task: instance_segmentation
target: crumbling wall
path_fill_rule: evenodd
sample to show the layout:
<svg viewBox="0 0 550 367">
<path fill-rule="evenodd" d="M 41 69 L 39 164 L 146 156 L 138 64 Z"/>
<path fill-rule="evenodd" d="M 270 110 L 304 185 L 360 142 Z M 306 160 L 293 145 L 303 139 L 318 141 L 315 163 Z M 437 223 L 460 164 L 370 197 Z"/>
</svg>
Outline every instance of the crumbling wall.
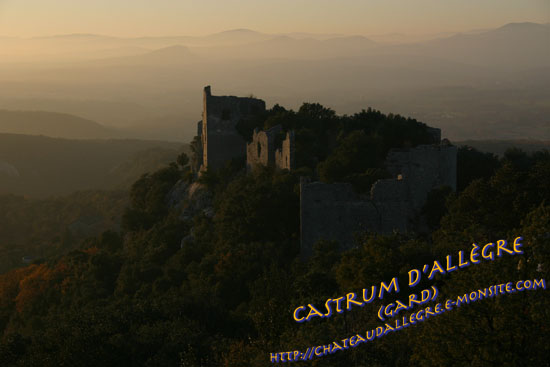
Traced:
<svg viewBox="0 0 550 367">
<path fill-rule="evenodd" d="M 287 132 L 285 139 L 281 142 L 280 147 L 277 147 L 277 137 L 282 133 L 282 125 L 277 125 L 267 130 L 254 129 L 252 140 L 247 146 L 247 170 L 251 170 L 255 165 L 274 166 L 281 169 L 288 169 L 290 170 L 294 168 L 294 131 Z"/>
<path fill-rule="evenodd" d="M 201 120 L 197 122 L 197 136 L 200 140 L 200 144 L 196 144 L 193 149 L 193 153 L 191 157 L 191 166 L 194 174 L 198 174 L 203 167 L 203 159 L 204 155 L 203 146 L 203 140 L 202 136 L 203 128 L 203 121 Z"/>
<path fill-rule="evenodd" d="M 377 181 L 371 190 L 371 195 L 367 197 L 362 197 L 356 194 L 351 184 L 345 183 L 328 184 L 320 182 L 309 182 L 303 179 L 300 184 L 301 250 L 302 257 L 306 258 L 312 255 L 314 244 L 320 240 L 331 240 L 339 242 L 342 249 L 349 249 L 353 244 L 355 235 L 364 232 L 372 232 L 384 234 L 388 234 L 394 231 L 407 232 L 409 224 L 409 208 L 406 199 L 406 185 L 403 180 L 390 179 Z"/>
<path fill-rule="evenodd" d="M 371 189 L 370 195 L 361 197 L 355 193 L 351 184 L 343 183 L 327 184 L 319 182 L 311 183 L 303 179 L 300 184 L 301 255 L 305 258 L 311 256 L 314 244 L 321 239 L 338 241 L 343 250 L 352 247 L 355 234 L 368 231 L 386 235 L 395 231 L 403 233 L 414 230 L 413 221 L 419 216 L 429 191 L 440 186 L 446 185 L 456 190 L 456 147 L 445 144 L 440 145 L 420 146 L 411 149 L 391 150 L 386 159 L 386 168 L 395 178 L 378 180 Z"/>
<path fill-rule="evenodd" d="M 353 243 L 353 234 L 358 231 L 366 230 L 368 226 L 375 226 L 381 221 L 374 203 L 359 198 L 354 192 L 351 184 L 343 183 L 327 184 L 319 182 L 309 182 L 302 179 L 300 186 L 300 199 L 301 253 L 302 257 L 307 258 L 313 254 L 313 245 L 321 239 L 338 241 L 344 249 Z"/>
<path fill-rule="evenodd" d="M 285 140 L 283 140 L 281 148 L 275 151 L 275 163 L 278 168 L 291 170 L 295 168 L 294 164 L 295 162 L 295 136 L 294 131 L 287 132 Z"/>
<path fill-rule="evenodd" d="M 226 161 L 246 155 L 246 143 L 236 129 L 238 122 L 252 117 L 265 111 L 265 101 L 254 98 L 246 98 L 231 96 L 215 96 L 211 95 L 211 88 L 208 86 L 204 88 L 203 99 L 203 110 L 202 131 L 201 136 L 203 148 L 203 165 L 201 170 L 205 170 L 209 168 L 219 169 Z"/>
<path fill-rule="evenodd" d="M 411 202 L 413 209 L 417 211 L 422 208 L 426 200 L 427 195 L 432 189 L 443 186 L 449 186 L 456 192 L 456 166 L 457 148 L 453 146 L 445 144 L 438 145 L 421 145 L 411 149 L 400 149 L 390 151 L 386 159 L 386 170 L 395 177 L 400 175 L 407 181 L 408 197 Z"/>
<path fill-rule="evenodd" d="M 253 133 L 252 142 L 247 145 L 247 167 L 250 171 L 255 165 L 271 166 L 275 165 L 275 142 L 277 135 L 281 132 L 282 128 L 280 124 L 267 130 L 261 130 L 256 128 Z"/>
</svg>

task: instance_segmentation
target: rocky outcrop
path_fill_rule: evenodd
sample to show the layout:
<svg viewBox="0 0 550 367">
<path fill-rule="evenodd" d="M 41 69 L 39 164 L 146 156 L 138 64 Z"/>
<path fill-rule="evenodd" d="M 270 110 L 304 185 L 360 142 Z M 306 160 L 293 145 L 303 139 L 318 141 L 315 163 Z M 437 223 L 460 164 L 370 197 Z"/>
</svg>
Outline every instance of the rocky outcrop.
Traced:
<svg viewBox="0 0 550 367">
<path fill-rule="evenodd" d="M 170 191 L 167 196 L 167 204 L 170 208 L 179 210 L 181 220 L 191 220 L 194 216 L 202 213 L 208 217 L 212 217 L 214 212 L 212 201 L 212 194 L 207 190 L 205 186 L 197 182 L 190 184 L 183 180 L 179 180 Z"/>
</svg>

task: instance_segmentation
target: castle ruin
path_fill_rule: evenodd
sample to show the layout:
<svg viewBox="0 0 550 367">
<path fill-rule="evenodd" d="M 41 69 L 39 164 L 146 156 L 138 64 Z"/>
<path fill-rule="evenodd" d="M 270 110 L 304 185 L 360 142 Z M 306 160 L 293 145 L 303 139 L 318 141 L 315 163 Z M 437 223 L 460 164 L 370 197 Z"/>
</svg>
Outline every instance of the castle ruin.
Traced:
<svg viewBox="0 0 550 367">
<path fill-rule="evenodd" d="M 264 101 L 259 99 L 253 98 L 229 96 L 212 96 L 210 86 L 204 87 L 203 98 L 203 113 L 202 120 L 198 124 L 203 150 L 203 154 L 202 165 L 199 171 L 204 171 L 209 168 L 220 169 L 224 163 L 234 158 L 244 157 L 246 154 L 246 143 L 235 127 L 240 121 L 252 118 L 266 110 L 266 106 Z"/>
<path fill-rule="evenodd" d="M 404 149 L 392 149 L 385 159 L 385 168 L 393 178 L 375 181 L 369 195 L 364 196 L 357 194 L 350 183 L 334 183 L 310 182 L 302 177 L 300 184 L 300 210 L 301 254 L 305 259 L 312 255 L 314 244 L 320 240 L 333 240 L 339 242 L 342 249 L 347 249 L 353 246 L 355 234 L 365 232 L 388 234 L 395 232 L 405 233 L 419 228 L 422 209 L 431 190 L 447 185 L 456 191 L 457 149 L 445 140 L 441 143 L 441 129 L 426 127 L 436 144 Z M 255 129 L 250 143 L 246 142 L 237 130 L 237 124 L 266 111 L 264 100 L 231 96 L 212 96 L 208 85 L 203 93 L 203 119 L 198 124 L 198 131 L 202 144 L 201 172 L 209 168 L 219 169 L 229 160 L 246 156 L 248 171 L 258 165 L 268 166 L 290 170 L 295 168 L 295 137 L 293 131 L 283 132 L 282 126 L 278 125 L 266 130 Z"/>
<path fill-rule="evenodd" d="M 385 164 L 387 170 L 394 178 L 379 180 L 372 186 L 370 194 L 366 197 L 358 196 L 350 183 L 340 183 L 328 184 L 320 182 L 309 182 L 305 179 L 301 180 L 300 187 L 301 256 L 306 259 L 312 255 L 314 244 L 320 240 L 333 240 L 339 242 L 341 249 L 347 249 L 353 246 L 355 233 L 372 232 L 382 234 L 390 234 L 394 232 L 406 233 L 418 227 L 420 215 L 428 194 L 432 189 L 448 185 L 456 192 L 456 170 L 457 148 L 445 142 L 437 145 L 422 145 L 409 149 L 396 149 L 389 152 Z"/>
<path fill-rule="evenodd" d="M 252 142 L 247 145 L 247 169 L 250 170 L 255 166 L 259 165 L 276 167 L 280 169 L 286 169 L 290 170 L 294 168 L 294 132 L 290 131 L 286 133 L 284 140 L 280 141 L 283 133 L 281 125 L 277 125 L 267 130 L 254 129 L 252 138 Z"/>
</svg>

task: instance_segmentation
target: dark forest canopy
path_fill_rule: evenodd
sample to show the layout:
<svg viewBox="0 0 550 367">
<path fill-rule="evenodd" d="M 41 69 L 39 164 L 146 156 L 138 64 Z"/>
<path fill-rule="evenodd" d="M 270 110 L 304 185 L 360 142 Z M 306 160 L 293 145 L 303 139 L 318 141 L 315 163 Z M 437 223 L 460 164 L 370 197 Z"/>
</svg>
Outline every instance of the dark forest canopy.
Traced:
<svg viewBox="0 0 550 367">
<path fill-rule="evenodd" d="M 80 191 L 65 197 L 54 197 L 46 199 L 34 199 L 13 195 L 0 195 L 0 250 L 0 273 L 4 273 L 9 270 L 23 265 L 23 257 L 28 262 L 32 262 L 58 255 L 79 247 L 79 243 L 85 238 L 94 237 L 109 229 L 119 229 L 121 217 L 129 201 L 127 191 Z"/>
<path fill-rule="evenodd" d="M 143 177 L 133 185 L 120 232 L 110 231 L 84 242 L 73 252 L 0 275 L 0 325 L 2 332 L 0 364 L 18 366 L 266 366 L 271 353 L 322 345 L 379 326 L 374 306 L 298 325 L 291 315 L 297 305 L 319 302 L 399 276 L 406 283 L 406 271 L 460 250 L 468 251 L 472 244 L 524 236 L 524 255 L 500 258 L 495 261 L 435 279 L 443 297 L 460 294 L 485 286 L 521 279 L 548 278 L 550 259 L 550 154 L 546 151 L 529 154 L 514 149 L 500 158 L 465 147 L 458 150 L 458 192 L 435 191 L 426 209 L 433 231 L 420 235 L 361 236 L 353 250 L 341 253 L 332 242 L 321 242 L 309 262 L 299 260 L 299 176 L 307 174 L 329 180 L 346 180 L 379 168 L 386 149 L 430 142 L 423 123 L 370 110 L 351 116 L 339 116 L 317 104 L 305 104 L 297 113 L 275 106 L 264 120 L 243 128 L 244 134 L 258 124 L 265 128 L 279 123 L 298 132 L 302 163 L 296 171 L 276 171 L 267 167 L 245 175 L 242 162 L 234 162 L 218 172 L 210 172 L 200 180 L 211 190 L 214 213 L 201 212 L 189 219 L 170 206 L 166 199 L 177 183 L 194 181 L 189 174 L 189 160 L 182 157 L 171 165 Z M 525 366 L 546 365 L 549 352 L 550 299 L 545 290 L 481 301 L 373 342 L 308 363 L 315 366 L 381 366 L 502 365 Z M 347 167 L 340 171 L 332 169 L 339 164 Z"/>
<path fill-rule="evenodd" d="M 4 134 L 0 132 L 0 195 L 12 194 L 29 196 L 35 198 L 45 198 L 56 195 L 69 195 L 76 191 L 129 189 L 133 182 L 146 172 L 157 170 L 172 161 L 183 151 L 188 151 L 188 146 L 176 143 L 148 140 L 118 139 L 65 139 L 34 135 Z"/>
</svg>

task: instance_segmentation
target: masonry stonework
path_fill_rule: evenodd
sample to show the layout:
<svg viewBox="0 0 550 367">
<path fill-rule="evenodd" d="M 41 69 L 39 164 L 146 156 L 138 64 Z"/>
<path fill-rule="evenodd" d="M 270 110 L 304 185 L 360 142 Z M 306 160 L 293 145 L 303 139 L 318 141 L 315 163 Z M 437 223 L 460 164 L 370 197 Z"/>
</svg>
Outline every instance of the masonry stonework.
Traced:
<svg viewBox="0 0 550 367">
<path fill-rule="evenodd" d="M 247 168 L 250 169 L 257 165 L 270 166 L 275 166 L 275 141 L 282 129 L 280 124 L 267 130 L 261 130 L 257 128 L 253 131 L 252 141 L 247 146 Z"/>
<path fill-rule="evenodd" d="M 218 169 L 222 167 L 224 163 L 234 158 L 242 157 L 246 155 L 246 143 L 237 130 L 236 126 L 241 120 L 245 120 L 253 117 L 265 111 L 266 106 L 264 101 L 256 98 L 246 98 L 231 96 L 212 96 L 210 86 L 204 87 L 203 100 L 203 108 L 202 131 L 200 135 L 203 148 L 203 159 L 201 172 L 209 168 Z"/>
<path fill-rule="evenodd" d="M 314 244 L 320 240 L 333 240 L 339 242 L 341 249 L 350 249 L 353 245 L 355 235 L 362 232 L 371 232 L 385 234 L 396 232 L 405 233 L 414 229 L 418 225 L 417 221 L 428 194 L 432 189 L 443 186 L 449 186 L 456 191 L 456 161 L 457 151 L 456 147 L 445 143 L 437 145 L 423 145 L 410 149 L 391 150 L 386 159 L 386 168 L 395 178 L 379 180 L 372 186 L 370 195 L 360 196 L 355 193 L 351 184 L 343 183 L 328 184 L 319 182 L 309 182 L 303 178 L 300 185 L 301 256 L 306 259 L 312 255 Z"/>
<path fill-rule="evenodd" d="M 368 195 L 358 195 L 348 183 L 329 184 L 302 179 L 300 183 L 300 207 L 301 253 L 304 258 L 311 256 L 314 244 L 322 239 L 338 241 L 342 249 L 353 247 L 355 235 L 362 232 L 388 234 L 396 231 L 403 233 L 419 229 L 421 211 L 431 190 L 443 186 L 448 186 L 456 190 L 457 149 L 444 139 L 441 143 L 441 130 L 427 127 L 436 144 L 419 146 L 409 149 L 396 149 L 389 151 L 384 165 L 393 178 L 380 180 L 374 183 Z M 204 88 L 203 101 L 203 119 L 197 125 L 202 145 L 202 171 L 209 168 L 218 169 L 229 160 L 246 155 L 248 170 L 257 165 L 270 166 L 290 170 L 295 168 L 295 138 L 293 130 L 284 133 L 280 124 L 267 130 L 254 129 L 251 143 L 246 143 L 237 130 L 237 124 L 265 111 L 265 102 L 259 99 L 228 96 L 212 96 L 209 86 Z"/>
<path fill-rule="evenodd" d="M 294 168 L 294 131 L 287 132 L 284 140 L 280 144 L 278 148 L 279 143 L 278 139 L 282 133 L 282 125 L 277 125 L 267 130 L 254 129 L 252 140 L 247 146 L 247 169 L 250 170 L 255 166 L 259 165 L 276 167 L 280 169 L 286 169 L 290 170 Z"/>
<path fill-rule="evenodd" d="M 275 151 L 275 163 L 277 168 L 291 170 L 295 168 L 295 136 L 294 131 L 287 132 L 285 140 L 283 140 L 281 148 Z"/>
</svg>

